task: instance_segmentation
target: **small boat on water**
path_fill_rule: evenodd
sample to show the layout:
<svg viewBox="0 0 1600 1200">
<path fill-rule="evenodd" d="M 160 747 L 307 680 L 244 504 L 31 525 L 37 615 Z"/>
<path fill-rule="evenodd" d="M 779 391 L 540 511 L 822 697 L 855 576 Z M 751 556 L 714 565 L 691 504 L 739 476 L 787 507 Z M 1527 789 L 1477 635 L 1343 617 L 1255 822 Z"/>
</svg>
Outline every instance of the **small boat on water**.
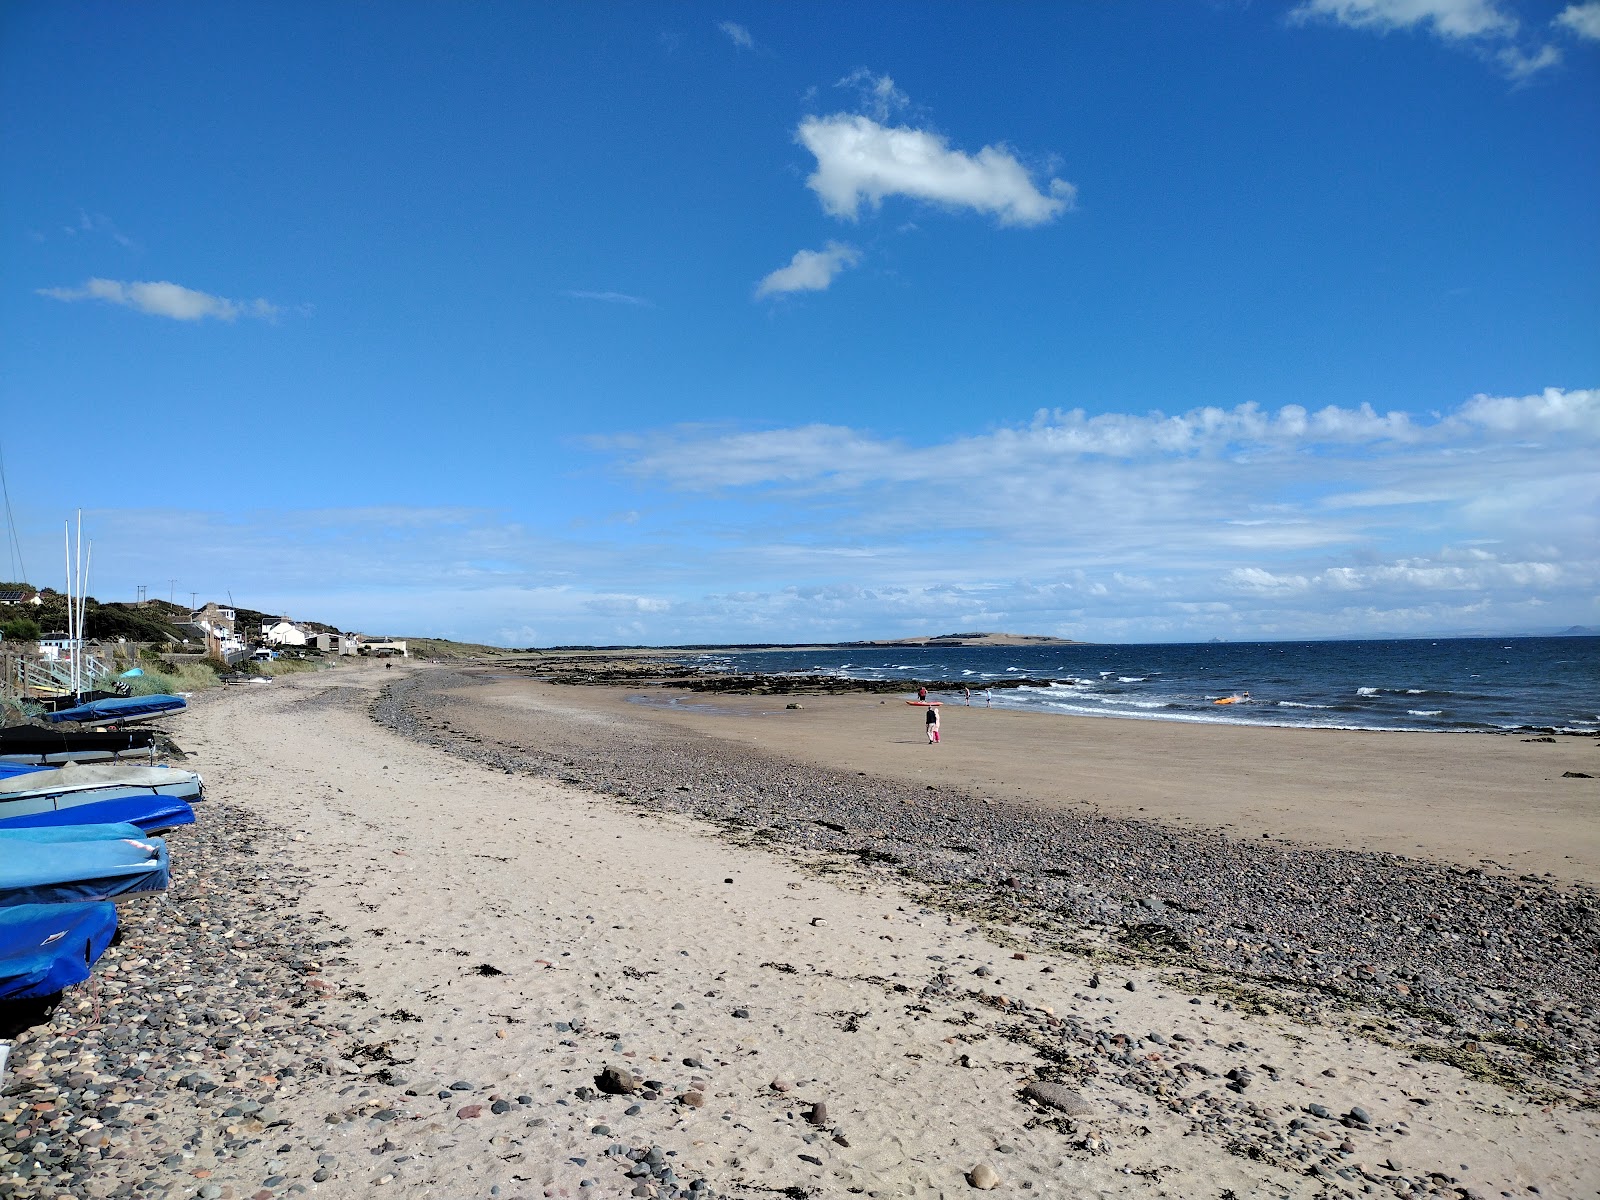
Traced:
<svg viewBox="0 0 1600 1200">
<path fill-rule="evenodd" d="M 111 763 L 69 764 L 59 767 L 39 768 L 0 778 L 0 829 L 38 823 L 26 819 L 48 814 L 70 814 L 48 818 L 47 824 L 79 824 L 128 820 L 149 830 L 193 822 L 193 812 L 185 802 L 204 799 L 204 781 L 199 774 L 178 768 Z"/>
<path fill-rule="evenodd" d="M 142 696 L 100 698 L 72 707 L 44 714 L 44 719 L 52 723 L 69 722 L 92 726 L 124 723 L 154 719 L 183 711 L 188 703 L 181 697 L 163 694 Z"/>
<path fill-rule="evenodd" d="M 0 828 L 0 909 L 22 905 L 125 899 L 165 891 L 169 885 L 168 853 L 164 840 L 148 837 L 134 825 L 124 823 L 31 829 Z"/>
<path fill-rule="evenodd" d="M 0 729 L 0 762 L 45 764 L 104 760 L 137 753 L 153 754 L 157 732 L 152 729 L 113 731 L 75 731 L 48 729 L 36 726 L 18 726 Z"/>
<path fill-rule="evenodd" d="M 54 995 L 88 978 L 91 968 L 111 942 L 118 924 L 116 905 L 103 901 L 69 903 L 25 904 L 0 908 L 0 1003 L 40 999 Z"/>
</svg>

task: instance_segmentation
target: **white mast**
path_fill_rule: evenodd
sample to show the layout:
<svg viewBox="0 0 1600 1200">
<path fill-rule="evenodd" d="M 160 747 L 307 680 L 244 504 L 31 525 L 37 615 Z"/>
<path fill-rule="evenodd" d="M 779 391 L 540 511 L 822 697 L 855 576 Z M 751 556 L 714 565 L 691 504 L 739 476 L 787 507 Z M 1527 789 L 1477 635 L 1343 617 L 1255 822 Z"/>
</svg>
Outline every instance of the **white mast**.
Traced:
<svg viewBox="0 0 1600 1200">
<path fill-rule="evenodd" d="M 66 634 L 70 653 L 74 623 L 74 594 L 71 548 L 71 521 L 64 521 L 65 589 L 68 602 Z"/>
</svg>

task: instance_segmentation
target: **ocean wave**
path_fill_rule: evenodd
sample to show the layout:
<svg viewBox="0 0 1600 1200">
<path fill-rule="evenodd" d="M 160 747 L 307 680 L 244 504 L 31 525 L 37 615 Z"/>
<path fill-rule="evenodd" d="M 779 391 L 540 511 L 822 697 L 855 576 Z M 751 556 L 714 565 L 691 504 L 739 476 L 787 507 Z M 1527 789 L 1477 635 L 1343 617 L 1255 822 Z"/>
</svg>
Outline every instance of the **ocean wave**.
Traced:
<svg viewBox="0 0 1600 1200">
<path fill-rule="evenodd" d="M 1407 710 L 1407 715 L 1419 718 L 1429 718 L 1441 716 L 1444 710 Z"/>
<path fill-rule="evenodd" d="M 1275 702 L 1280 707 L 1310 709 L 1332 709 L 1338 706 L 1330 705 L 1288 701 L 1284 700 Z"/>
<path fill-rule="evenodd" d="M 1379 695 L 1382 689 L 1375 687 L 1361 687 L 1357 689 L 1357 694 L 1362 696 L 1371 697 Z"/>
<path fill-rule="evenodd" d="M 1111 705 L 1133 707 L 1144 709 L 1157 709 L 1170 707 L 1167 702 L 1134 700 L 1112 697 L 1099 698 L 1101 703 Z"/>
<path fill-rule="evenodd" d="M 1118 676 L 1118 681 L 1122 683 L 1132 683 L 1143 682 L 1147 680 L 1147 676 Z"/>
</svg>

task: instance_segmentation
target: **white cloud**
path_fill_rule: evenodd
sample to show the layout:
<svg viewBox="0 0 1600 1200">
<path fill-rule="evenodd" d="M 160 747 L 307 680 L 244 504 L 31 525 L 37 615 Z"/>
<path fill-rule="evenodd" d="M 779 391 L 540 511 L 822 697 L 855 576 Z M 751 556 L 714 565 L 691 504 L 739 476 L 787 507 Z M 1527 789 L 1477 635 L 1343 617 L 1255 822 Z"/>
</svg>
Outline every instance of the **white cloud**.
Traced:
<svg viewBox="0 0 1600 1200">
<path fill-rule="evenodd" d="M 788 265 L 773 271 L 761 280 L 756 289 L 757 297 L 800 291 L 825 291 L 841 271 L 856 264 L 860 253 L 850 245 L 830 241 L 822 251 L 801 250 L 796 252 Z"/>
<path fill-rule="evenodd" d="M 738 47 L 748 49 L 753 48 L 754 41 L 748 29 L 740 24 L 730 21 L 723 21 L 718 24 L 717 28 L 727 36 Z"/>
<path fill-rule="evenodd" d="M 1600 40 L 1600 0 L 1591 0 L 1591 2 L 1570 4 L 1554 19 L 1554 24 L 1564 28 L 1579 37 L 1588 40 Z"/>
<path fill-rule="evenodd" d="M 1504 47 L 1494 57 L 1509 78 L 1515 82 L 1524 82 L 1543 71 L 1559 64 L 1563 57 L 1561 51 L 1553 45 L 1543 44 L 1531 52 L 1514 45 Z"/>
<path fill-rule="evenodd" d="M 796 137 L 817 159 L 817 169 L 806 181 L 831 216 L 856 220 L 863 202 L 876 209 L 886 197 L 900 195 L 936 204 L 994 214 L 1002 225 L 1036 226 L 1051 221 L 1071 207 L 1076 193 L 1072 184 L 1052 177 L 1041 190 L 1026 167 L 1008 150 L 991 144 L 972 155 L 950 148 L 944 138 L 930 131 L 905 127 L 888 127 L 864 115 L 839 114 L 803 119 Z"/>
<path fill-rule="evenodd" d="M 1517 20 L 1502 10 L 1496 0 L 1306 0 L 1291 11 L 1291 18 L 1297 20 L 1325 18 L 1353 28 L 1375 29 L 1382 32 L 1426 26 L 1438 36 L 1449 39 L 1459 39 L 1509 35 L 1517 29 Z"/>
<path fill-rule="evenodd" d="M 92 277 L 80 288 L 55 288 L 37 289 L 40 295 L 67 302 L 91 299 L 128 307 L 147 314 L 185 321 L 198 321 L 208 317 L 229 322 L 243 316 L 270 320 L 279 315 L 281 309 L 265 300 L 236 301 L 187 288 L 171 282 L 126 282 Z"/>
<path fill-rule="evenodd" d="M 854 89 L 860 94 L 862 104 L 868 114 L 880 123 L 887 122 L 893 113 L 910 105 L 909 97 L 897 87 L 893 79 L 887 75 L 878 76 L 863 67 L 837 81 L 836 87 Z"/>
<path fill-rule="evenodd" d="M 562 295 L 572 298 L 606 303 L 648 307 L 654 307 L 653 303 L 645 298 L 613 291 L 573 290 L 565 290 Z"/>
<path fill-rule="evenodd" d="M 1519 45 L 1515 41 L 1521 24 L 1498 0 L 1305 0 L 1290 12 L 1290 19 L 1302 23 L 1323 18 L 1351 28 L 1374 30 L 1381 33 L 1425 28 L 1444 41 L 1471 47 L 1481 58 L 1496 65 L 1513 83 L 1523 83 L 1562 62 L 1561 50 L 1550 44 Z M 1555 19 L 1563 24 L 1566 14 Z M 1587 6 L 1600 10 L 1600 3 Z"/>
</svg>

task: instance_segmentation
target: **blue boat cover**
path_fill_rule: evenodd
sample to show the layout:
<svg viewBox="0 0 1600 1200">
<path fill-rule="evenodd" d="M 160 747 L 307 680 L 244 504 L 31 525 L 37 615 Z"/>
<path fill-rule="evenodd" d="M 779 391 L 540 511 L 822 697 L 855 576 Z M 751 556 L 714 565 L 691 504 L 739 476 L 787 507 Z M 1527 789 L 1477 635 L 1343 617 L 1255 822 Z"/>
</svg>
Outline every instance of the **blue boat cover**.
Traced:
<svg viewBox="0 0 1600 1200">
<path fill-rule="evenodd" d="M 50 713 L 44 714 L 45 719 L 53 723 L 72 721 L 84 722 L 139 718 L 184 710 L 187 701 L 180 697 L 164 694 L 142 696 L 107 698 Z"/>
<path fill-rule="evenodd" d="M 169 883 L 168 852 L 164 840 L 147 837 L 137 826 L 123 823 L 15 829 L 0 827 L 0 908 L 26 904 L 104 900 L 166 890 Z"/>
<path fill-rule="evenodd" d="M 104 902 L 54 904 L 26 904 L 0 909 L 0 1001 L 28 1000 L 50 996 L 87 979 L 92 965 L 109 945 L 117 926 L 116 905 Z"/>
<path fill-rule="evenodd" d="M 122 797 L 11 817 L 0 815 L 0 830 L 13 829 L 128 823 L 135 826 L 144 834 L 151 834 L 196 822 L 195 811 L 185 800 L 157 793 Z M 5 807 L 0 805 L 0 814 L 4 813 Z"/>
<path fill-rule="evenodd" d="M 0 761 L 0 778 L 5 778 L 37 771 L 48 768 L 49 764 L 35 764 Z"/>
</svg>

